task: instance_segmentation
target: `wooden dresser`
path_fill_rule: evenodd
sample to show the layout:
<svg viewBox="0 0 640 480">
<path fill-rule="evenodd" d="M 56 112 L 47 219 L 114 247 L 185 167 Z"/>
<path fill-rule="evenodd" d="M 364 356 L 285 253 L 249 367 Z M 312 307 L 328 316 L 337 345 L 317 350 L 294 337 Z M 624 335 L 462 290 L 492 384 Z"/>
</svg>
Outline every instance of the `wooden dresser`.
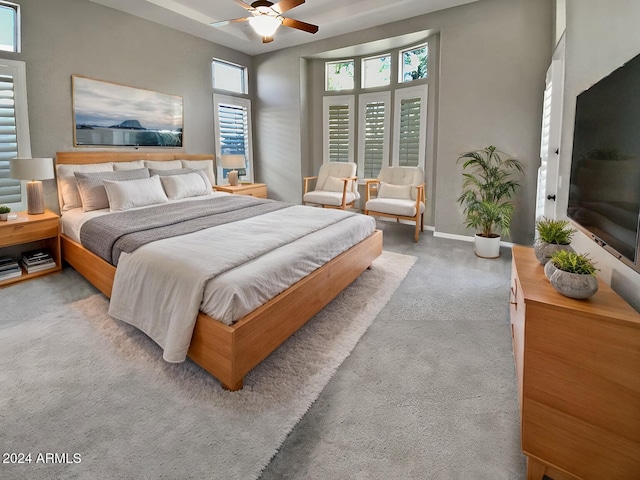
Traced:
<svg viewBox="0 0 640 480">
<path fill-rule="evenodd" d="M 555 480 L 570 479 L 640 480 L 640 315 L 610 288 L 601 281 L 596 295 L 586 300 L 574 300 L 559 294 L 549 283 L 531 248 L 515 246 L 513 250 L 513 260 L 510 308 L 511 324 L 520 404 L 522 449 L 528 459 L 527 480 L 541 480 L 545 474 Z"/>
</svg>

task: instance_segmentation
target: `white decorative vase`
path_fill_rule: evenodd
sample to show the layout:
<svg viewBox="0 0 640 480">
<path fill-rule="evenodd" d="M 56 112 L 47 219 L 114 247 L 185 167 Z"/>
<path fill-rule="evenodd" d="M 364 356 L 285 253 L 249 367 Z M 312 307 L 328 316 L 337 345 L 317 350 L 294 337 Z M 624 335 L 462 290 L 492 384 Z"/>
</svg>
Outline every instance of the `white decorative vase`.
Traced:
<svg viewBox="0 0 640 480">
<path fill-rule="evenodd" d="M 570 245 L 552 244 L 538 240 L 534 245 L 534 253 L 537 259 L 542 265 L 546 265 L 552 254 L 558 251 L 563 250 L 570 251 L 574 251 Z"/>
<path fill-rule="evenodd" d="M 491 237 L 484 237 L 477 234 L 475 236 L 475 253 L 478 257 L 485 258 L 496 258 L 499 256 L 500 244 L 501 236 Z"/>
<path fill-rule="evenodd" d="M 557 268 L 550 278 L 550 283 L 558 292 L 568 297 L 576 299 L 585 299 L 594 295 L 598 289 L 598 282 L 595 276 L 588 274 L 577 274 L 563 271 Z"/>
</svg>

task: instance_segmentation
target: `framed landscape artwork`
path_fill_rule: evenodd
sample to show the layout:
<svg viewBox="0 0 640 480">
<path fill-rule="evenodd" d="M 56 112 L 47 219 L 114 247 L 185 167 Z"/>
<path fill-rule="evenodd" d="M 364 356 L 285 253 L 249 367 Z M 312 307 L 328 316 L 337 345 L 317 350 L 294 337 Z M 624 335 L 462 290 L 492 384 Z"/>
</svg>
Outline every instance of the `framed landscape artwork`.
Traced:
<svg viewBox="0 0 640 480">
<path fill-rule="evenodd" d="M 72 75 L 74 138 L 74 146 L 141 146 L 164 147 L 183 147 L 183 97 L 166 94 L 93 79 L 77 75 Z"/>
</svg>

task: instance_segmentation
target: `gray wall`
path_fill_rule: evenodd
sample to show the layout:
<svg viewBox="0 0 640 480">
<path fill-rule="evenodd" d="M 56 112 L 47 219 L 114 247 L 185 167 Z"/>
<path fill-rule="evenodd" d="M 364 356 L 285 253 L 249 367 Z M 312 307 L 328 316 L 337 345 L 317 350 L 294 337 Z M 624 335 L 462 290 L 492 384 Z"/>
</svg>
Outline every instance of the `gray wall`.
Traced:
<svg viewBox="0 0 640 480">
<path fill-rule="evenodd" d="M 563 179 L 558 195 L 558 211 L 565 212 L 567 206 L 576 100 L 576 96 L 640 52 L 640 31 L 637 27 L 637 20 L 640 16 L 640 2 L 629 0 L 610 0 L 606 2 L 595 0 L 566 0 L 566 55 L 562 136 L 560 152 L 560 174 Z M 578 233 L 574 238 L 572 244 L 577 251 L 589 253 L 592 258 L 596 260 L 600 269 L 599 276 L 636 308 L 640 312 L 640 274 L 627 267 L 605 251 L 584 234 Z"/>
<path fill-rule="evenodd" d="M 182 96 L 184 101 L 184 152 L 189 153 L 213 153 L 214 149 L 211 73 L 211 59 L 215 57 L 250 66 L 251 58 L 241 53 L 139 18 L 84 0 L 19 0 L 22 9 L 23 47 L 20 54 L 0 53 L 3 57 L 26 62 L 32 156 L 54 157 L 56 151 L 73 150 L 71 75 L 78 74 L 101 80 Z M 45 186 L 48 208 L 57 208 L 54 181 L 46 181 Z"/>
<path fill-rule="evenodd" d="M 310 143 L 317 145 L 317 138 L 322 135 L 319 111 L 309 110 L 308 116 L 302 115 L 301 102 L 309 81 L 300 63 L 302 58 L 315 56 L 327 51 L 419 31 L 429 30 L 440 33 L 440 65 L 438 114 L 436 120 L 435 159 L 427 174 L 435 178 L 434 225 L 436 232 L 459 235 L 473 235 L 464 227 L 462 209 L 455 200 L 460 190 L 462 176 L 456 160 L 460 153 L 494 144 L 524 162 L 527 170 L 517 200 L 517 211 L 512 229 L 512 240 L 517 243 L 531 244 L 533 237 L 536 174 L 539 163 L 539 145 L 545 73 L 551 58 L 553 30 L 552 0 L 483 0 L 474 3 L 277 52 L 254 57 L 253 65 L 257 86 L 254 97 L 255 106 L 256 160 L 258 178 L 269 184 L 270 196 L 299 203 L 302 189 L 301 177 L 315 172 L 317 167 L 312 159 Z"/>
</svg>

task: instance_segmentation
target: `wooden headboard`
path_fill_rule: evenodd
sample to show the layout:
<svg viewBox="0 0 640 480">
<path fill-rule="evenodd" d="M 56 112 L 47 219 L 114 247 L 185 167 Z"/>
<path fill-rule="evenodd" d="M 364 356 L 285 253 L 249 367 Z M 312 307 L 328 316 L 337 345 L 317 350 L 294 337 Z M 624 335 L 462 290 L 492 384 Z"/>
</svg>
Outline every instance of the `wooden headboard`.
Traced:
<svg viewBox="0 0 640 480">
<path fill-rule="evenodd" d="M 215 155 L 199 154 L 188 154 L 177 152 L 149 151 L 71 151 L 67 152 L 56 152 L 56 164 L 89 164 L 111 162 L 126 162 L 138 160 L 167 161 L 179 159 L 192 160 L 214 160 L 214 168 L 215 166 Z"/>
</svg>

